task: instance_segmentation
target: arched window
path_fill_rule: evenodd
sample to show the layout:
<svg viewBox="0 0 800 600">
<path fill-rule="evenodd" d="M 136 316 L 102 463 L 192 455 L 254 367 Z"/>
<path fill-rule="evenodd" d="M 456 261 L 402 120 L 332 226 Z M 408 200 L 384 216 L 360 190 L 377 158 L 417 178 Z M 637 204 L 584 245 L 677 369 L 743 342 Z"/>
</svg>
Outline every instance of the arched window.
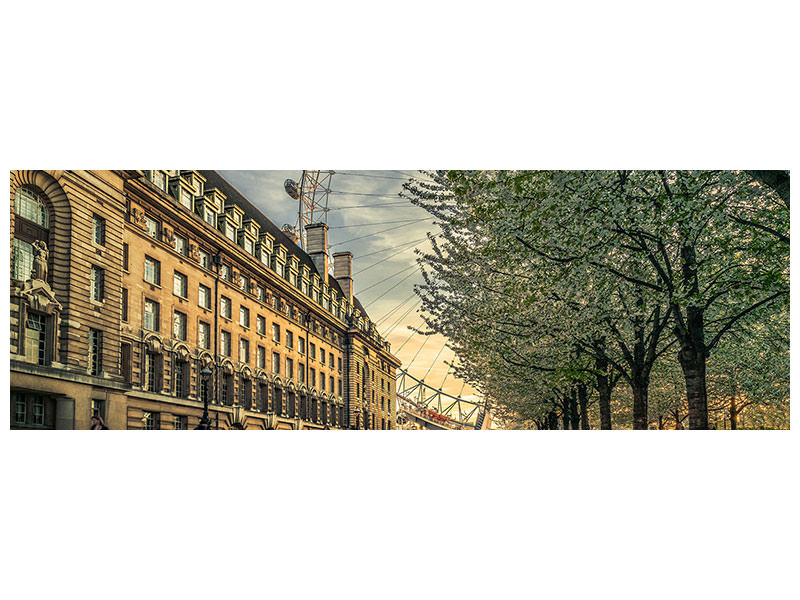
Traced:
<svg viewBox="0 0 800 600">
<path fill-rule="evenodd" d="M 42 198 L 39 194 L 27 187 L 21 187 L 16 190 L 15 205 L 15 213 L 20 216 L 46 229 L 49 228 L 47 208 Z"/>
<path fill-rule="evenodd" d="M 21 187 L 16 190 L 15 197 L 15 221 L 13 246 L 14 280 L 25 281 L 31 279 L 33 267 L 33 244 L 37 239 L 49 244 L 49 220 L 47 206 L 42 196 L 30 188 Z"/>
</svg>

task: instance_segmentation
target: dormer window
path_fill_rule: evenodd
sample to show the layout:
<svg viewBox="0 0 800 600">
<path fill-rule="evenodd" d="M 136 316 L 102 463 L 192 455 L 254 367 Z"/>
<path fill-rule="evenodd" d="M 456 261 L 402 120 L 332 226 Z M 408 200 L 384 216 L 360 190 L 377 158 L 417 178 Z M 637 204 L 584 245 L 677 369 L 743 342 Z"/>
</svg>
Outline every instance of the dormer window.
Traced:
<svg viewBox="0 0 800 600">
<path fill-rule="evenodd" d="M 213 227 L 216 227 L 216 214 L 211 211 L 207 209 L 205 211 L 205 221 L 210 225 Z"/>
<path fill-rule="evenodd" d="M 180 195 L 180 203 L 189 210 L 193 210 L 193 198 L 191 192 L 185 188 L 181 188 Z"/>
<path fill-rule="evenodd" d="M 162 190 L 166 190 L 166 178 L 164 172 L 161 170 L 150 170 L 150 179 L 152 183 Z"/>
<path fill-rule="evenodd" d="M 243 246 L 246 252 L 250 254 L 254 254 L 254 242 L 250 239 L 246 237 L 245 236 Z"/>
<path fill-rule="evenodd" d="M 231 225 L 227 223 L 226 222 L 225 229 L 226 229 L 225 234 L 227 238 L 234 242 L 236 241 L 236 228 Z"/>
</svg>

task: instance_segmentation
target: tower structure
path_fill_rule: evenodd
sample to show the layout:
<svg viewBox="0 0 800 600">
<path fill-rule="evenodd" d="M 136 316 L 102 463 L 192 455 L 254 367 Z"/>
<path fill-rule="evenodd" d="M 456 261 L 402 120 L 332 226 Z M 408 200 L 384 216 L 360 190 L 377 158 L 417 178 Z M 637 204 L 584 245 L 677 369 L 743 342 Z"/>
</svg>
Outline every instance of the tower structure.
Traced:
<svg viewBox="0 0 800 600">
<path fill-rule="evenodd" d="M 307 242 L 306 227 L 313 224 L 320 223 L 327 224 L 328 200 L 331 188 L 331 181 L 335 171 L 309 170 L 303 170 L 299 184 L 290 179 L 285 182 L 285 190 L 291 198 L 298 200 L 298 217 L 296 227 L 296 234 L 299 239 L 299 244 L 302 250 L 307 250 Z"/>
</svg>

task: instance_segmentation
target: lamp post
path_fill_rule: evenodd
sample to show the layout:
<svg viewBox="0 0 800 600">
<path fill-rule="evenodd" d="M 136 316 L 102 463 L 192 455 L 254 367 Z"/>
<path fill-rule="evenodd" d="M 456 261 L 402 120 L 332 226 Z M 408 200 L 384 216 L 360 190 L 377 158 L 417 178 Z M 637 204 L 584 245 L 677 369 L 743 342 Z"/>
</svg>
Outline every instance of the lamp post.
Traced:
<svg viewBox="0 0 800 600">
<path fill-rule="evenodd" d="M 201 370 L 200 374 L 205 384 L 203 392 L 203 414 L 199 424 L 195 429 L 198 430 L 207 430 L 211 429 L 211 422 L 209 416 L 208 407 L 209 401 L 208 399 L 210 382 L 211 370 L 206 367 Z"/>
</svg>

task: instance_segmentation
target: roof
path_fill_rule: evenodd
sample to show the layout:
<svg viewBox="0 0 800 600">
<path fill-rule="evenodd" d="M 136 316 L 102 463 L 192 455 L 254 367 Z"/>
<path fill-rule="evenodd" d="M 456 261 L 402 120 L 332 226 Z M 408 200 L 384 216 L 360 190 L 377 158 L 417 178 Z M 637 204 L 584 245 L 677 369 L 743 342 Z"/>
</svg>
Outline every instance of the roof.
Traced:
<svg viewBox="0 0 800 600">
<path fill-rule="evenodd" d="M 287 254 L 296 256 L 303 265 L 307 266 L 312 274 L 316 273 L 322 278 L 309 255 L 296 244 L 273 222 L 267 217 L 231 184 L 215 171 L 200 170 L 199 173 L 206 178 L 205 189 L 217 188 L 225 195 L 228 201 L 240 207 L 245 212 L 245 219 L 250 218 L 258 223 L 262 232 L 269 233 L 274 239 L 276 244 L 281 244 L 287 249 Z M 328 284 L 340 297 L 345 295 L 334 277 L 329 275 Z M 361 314 L 368 318 L 367 313 L 358 299 L 354 295 L 353 300 L 353 306 L 361 311 Z"/>
</svg>

